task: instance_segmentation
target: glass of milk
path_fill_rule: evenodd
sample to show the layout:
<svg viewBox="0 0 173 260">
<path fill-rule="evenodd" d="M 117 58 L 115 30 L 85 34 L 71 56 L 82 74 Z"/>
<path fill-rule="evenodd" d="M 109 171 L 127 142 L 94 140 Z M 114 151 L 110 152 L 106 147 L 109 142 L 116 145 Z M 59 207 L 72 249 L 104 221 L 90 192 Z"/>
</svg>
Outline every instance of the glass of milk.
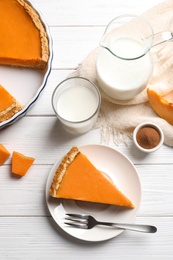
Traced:
<svg viewBox="0 0 173 260">
<path fill-rule="evenodd" d="M 101 103 L 101 97 L 100 93 L 98 89 L 92 82 L 87 79 L 80 77 L 72 77 L 66 79 L 59 84 L 55 89 L 52 96 L 52 106 L 58 118 L 65 129 L 69 132 L 73 134 L 82 134 L 88 132 L 95 124 L 97 120 L 100 107 Z"/>
<path fill-rule="evenodd" d="M 103 92 L 108 98 L 122 100 L 126 100 L 131 99 L 143 90 L 144 90 L 151 78 L 153 71 L 154 64 L 151 53 L 151 46 L 152 48 L 154 34 L 151 25 L 146 21 L 133 15 L 123 15 L 116 18 L 109 23 L 101 40 L 99 54 L 96 63 L 97 80 Z"/>
</svg>

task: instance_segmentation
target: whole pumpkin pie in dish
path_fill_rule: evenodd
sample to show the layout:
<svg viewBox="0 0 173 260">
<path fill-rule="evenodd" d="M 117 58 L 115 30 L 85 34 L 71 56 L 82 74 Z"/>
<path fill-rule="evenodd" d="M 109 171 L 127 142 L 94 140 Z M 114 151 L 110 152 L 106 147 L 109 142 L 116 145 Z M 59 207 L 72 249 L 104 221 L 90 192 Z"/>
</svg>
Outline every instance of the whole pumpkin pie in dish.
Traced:
<svg viewBox="0 0 173 260">
<path fill-rule="evenodd" d="M 23 106 L 7 91 L 4 87 L 0 85 L 0 122 L 2 122 L 9 119 L 15 114 L 21 110 L 22 110 Z"/>
<path fill-rule="evenodd" d="M 38 68 L 43 69 L 46 67 L 49 57 L 48 39 L 46 31 L 42 22 L 38 14 L 27 1 L 21 0 L 4 0 L 0 2 L 0 64 L 6 65 L 17 66 L 32 68 Z"/>
<path fill-rule="evenodd" d="M 109 204 L 131 208 L 135 208 L 134 207 L 133 203 L 112 183 L 103 173 L 96 169 L 96 168 L 83 153 L 82 154 L 77 147 L 73 147 L 63 159 L 56 171 L 49 191 L 50 196 L 57 198 L 77 200 L 91 202 Z"/>
</svg>

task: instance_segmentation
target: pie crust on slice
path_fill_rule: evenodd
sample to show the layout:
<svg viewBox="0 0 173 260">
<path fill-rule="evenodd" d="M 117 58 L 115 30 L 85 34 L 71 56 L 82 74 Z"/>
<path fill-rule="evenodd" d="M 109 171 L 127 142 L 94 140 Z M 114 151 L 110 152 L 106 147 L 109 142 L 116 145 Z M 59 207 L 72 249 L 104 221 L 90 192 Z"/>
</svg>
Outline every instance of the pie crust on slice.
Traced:
<svg viewBox="0 0 173 260">
<path fill-rule="evenodd" d="M 0 122 L 2 122 L 9 119 L 15 114 L 20 111 L 23 107 L 6 89 L 2 86 L 0 84 Z"/>
<path fill-rule="evenodd" d="M 21 0 L 1 0 L 0 3 L 0 64 L 6 65 L 26 67 L 33 68 L 39 68 L 44 69 L 46 66 L 48 61 L 49 55 L 48 39 L 46 31 L 42 22 L 38 14 L 27 1 Z"/>
<path fill-rule="evenodd" d="M 130 200 L 107 178 L 93 165 L 85 155 L 81 153 L 77 147 L 73 147 L 63 159 L 55 173 L 49 193 L 53 197 L 57 198 L 70 199 L 91 202 L 109 204 L 131 208 L 134 208 L 134 206 Z"/>
</svg>

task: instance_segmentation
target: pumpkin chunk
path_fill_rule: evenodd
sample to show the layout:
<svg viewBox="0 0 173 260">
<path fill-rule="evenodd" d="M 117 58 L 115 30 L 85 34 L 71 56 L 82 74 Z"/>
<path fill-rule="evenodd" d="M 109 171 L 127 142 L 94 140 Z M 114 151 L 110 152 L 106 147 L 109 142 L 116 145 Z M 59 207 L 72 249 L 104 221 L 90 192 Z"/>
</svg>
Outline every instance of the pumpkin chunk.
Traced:
<svg viewBox="0 0 173 260">
<path fill-rule="evenodd" d="M 12 172 L 15 174 L 22 176 L 24 176 L 33 163 L 35 159 L 36 158 L 29 157 L 22 154 L 18 152 L 14 151 L 12 155 Z"/>
<path fill-rule="evenodd" d="M 148 97 L 151 105 L 154 110 L 160 117 L 164 119 L 169 123 L 172 125 L 173 125 L 173 103 L 168 102 L 168 101 L 159 95 L 154 91 L 148 88 L 147 91 Z"/>
<path fill-rule="evenodd" d="M 10 155 L 10 153 L 1 143 L 0 145 L 0 166 L 3 165 Z"/>
</svg>

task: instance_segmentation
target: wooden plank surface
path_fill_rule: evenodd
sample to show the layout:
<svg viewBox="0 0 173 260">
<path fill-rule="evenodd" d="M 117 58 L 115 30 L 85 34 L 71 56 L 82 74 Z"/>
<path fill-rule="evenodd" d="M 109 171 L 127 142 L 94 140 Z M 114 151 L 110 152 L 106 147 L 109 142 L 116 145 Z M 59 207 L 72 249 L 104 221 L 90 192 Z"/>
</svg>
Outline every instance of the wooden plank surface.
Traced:
<svg viewBox="0 0 173 260">
<path fill-rule="evenodd" d="M 134 232 L 126 231 L 115 238 L 107 241 L 93 244 L 78 240 L 70 237 L 57 227 L 52 219 L 53 218 L 35 217 L 14 217 L 12 222 L 11 217 L 1 217 L 0 228 L 1 231 L 0 244 L 1 259 L 63 259 L 82 259 L 121 259 L 157 259 L 161 260 L 166 259 L 171 259 L 173 252 L 172 243 L 173 223 L 173 219 L 168 217 L 164 218 L 153 217 L 145 219 L 146 218 L 138 218 L 136 223 L 153 223 L 157 224 L 158 232 L 154 234 L 143 234 Z"/>
<path fill-rule="evenodd" d="M 13 125 L 0 131 L 0 142 L 6 146 L 11 153 L 15 150 L 36 158 L 34 163 L 24 178 L 19 178 L 11 174 L 11 156 L 0 169 L 0 260 L 71 259 L 92 259 L 147 260 L 158 260 L 173 259 L 172 237 L 173 233 L 173 169 L 172 148 L 164 146 L 158 151 L 147 156 L 137 150 L 130 140 L 127 146 L 123 144 L 117 146 L 111 138 L 109 145 L 126 155 L 135 165 L 141 181 L 142 191 L 142 201 L 135 222 L 157 225 L 159 231 L 155 234 L 144 234 L 126 231 L 117 237 L 101 243 L 85 243 L 71 237 L 58 228 L 48 211 L 45 198 L 45 190 L 47 178 L 54 163 L 60 158 L 74 145 L 78 146 L 95 143 L 100 144 L 102 141 L 99 129 L 94 129 L 82 136 L 71 136 L 62 129 L 51 107 L 51 96 L 55 86 L 77 68 L 78 64 L 97 46 L 107 23 L 118 14 L 127 13 L 141 14 L 148 9 L 161 2 L 160 0 L 132 1 L 120 0 L 33 0 L 33 2 L 43 14 L 49 26 L 53 41 L 53 49 L 54 55 L 51 72 L 46 87 L 34 107 L 21 119 Z"/>
</svg>

